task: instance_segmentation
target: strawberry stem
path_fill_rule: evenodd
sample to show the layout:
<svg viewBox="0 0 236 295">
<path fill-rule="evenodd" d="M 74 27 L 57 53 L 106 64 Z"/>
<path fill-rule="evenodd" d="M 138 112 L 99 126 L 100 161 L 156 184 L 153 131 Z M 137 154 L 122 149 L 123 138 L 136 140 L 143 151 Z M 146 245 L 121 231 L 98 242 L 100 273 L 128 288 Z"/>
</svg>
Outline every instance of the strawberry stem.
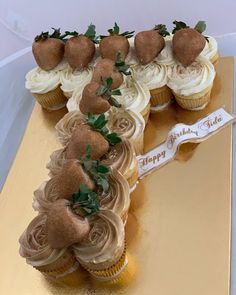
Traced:
<svg viewBox="0 0 236 295">
<path fill-rule="evenodd" d="M 109 36 L 123 36 L 127 38 L 127 39 L 132 37 L 133 36 L 135 31 L 126 31 L 122 33 L 120 33 L 120 29 L 116 22 L 115 21 L 114 27 L 112 29 L 108 29 Z M 100 35 L 101 40 L 102 39 L 108 36 Z"/>
</svg>

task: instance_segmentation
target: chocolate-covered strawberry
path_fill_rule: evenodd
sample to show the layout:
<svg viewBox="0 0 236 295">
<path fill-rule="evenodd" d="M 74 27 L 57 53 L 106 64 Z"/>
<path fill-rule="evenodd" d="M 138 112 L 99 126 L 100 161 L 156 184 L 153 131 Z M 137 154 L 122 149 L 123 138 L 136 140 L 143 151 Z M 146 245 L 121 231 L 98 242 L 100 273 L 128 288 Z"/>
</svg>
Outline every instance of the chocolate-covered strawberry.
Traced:
<svg viewBox="0 0 236 295">
<path fill-rule="evenodd" d="M 158 55 L 164 47 L 165 45 L 165 41 L 163 37 L 170 34 L 166 31 L 166 27 L 167 26 L 159 24 L 161 25 L 156 25 L 154 29 L 140 32 L 135 36 L 135 40 L 134 41 L 137 58 L 142 65 L 145 65 L 153 61 Z"/>
<path fill-rule="evenodd" d="M 47 183 L 45 189 L 50 195 L 50 199 L 70 199 L 73 193 L 79 190 L 80 185 L 83 184 L 87 186 L 88 188 L 93 189 L 95 188 L 95 183 L 84 170 L 80 162 L 76 159 L 68 159 L 63 165 L 60 172 L 55 176 L 50 179 Z"/>
<path fill-rule="evenodd" d="M 118 95 L 122 95 L 119 89 L 112 90 L 111 87 L 112 87 L 113 79 L 110 77 L 107 78 L 102 80 L 102 84 L 97 82 L 93 81 L 86 85 L 83 91 L 81 100 L 79 105 L 80 109 L 80 110 L 83 114 L 87 114 L 91 112 L 95 114 L 100 114 L 105 112 L 109 110 L 111 106 L 120 107 L 122 105 L 118 103 L 114 97 L 114 96 Z"/>
<path fill-rule="evenodd" d="M 174 34 L 172 42 L 173 51 L 176 58 L 183 66 L 188 66 L 192 64 L 205 47 L 206 37 L 202 36 L 202 32 L 206 29 L 206 25 L 204 21 L 199 21 L 195 27 L 191 28 L 183 22 L 175 21 L 173 23 L 175 27 L 172 32 Z"/>
<path fill-rule="evenodd" d="M 65 199 L 59 199 L 54 202 L 50 207 L 47 213 L 47 222 L 46 222 L 48 237 L 48 242 L 51 247 L 57 249 L 62 249 L 68 247 L 73 244 L 77 243 L 87 236 L 88 232 L 89 234 L 90 226 L 88 220 L 79 214 L 75 214 L 72 208 L 74 208 L 69 204 L 72 204 Z M 90 192 L 90 190 L 85 186 L 83 185 L 79 187 L 84 191 L 85 189 Z M 97 201 L 97 206 L 99 209 L 99 202 Z M 90 195 L 93 195 L 91 190 Z M 81 212 L 83 209 L 81 207 Z M 80 188 L 79 194 L 81 190 Z"/>
<path fill-rule="evenodd" d="M 66 32 L 67 35 L 71 35 L 74 37 L 69 38 L 66 43 L 65 46 L 65 58 L 66 56 L 68 62 L 72 69 L 75 69 L 80 70 L 88 66 L 88 65 L 92 60 L 94 56 L 95 52 L 95 43 L 97 43 L 97 39 L 96 34 L 95 27 L 92 23 L 88 28 L 86 32 L 84 34 L 80 34 L 76 31 L 72 32 Z"/>
<path fill-rule="evenodd" d="M 98 61 L 94 69 L 92 80 L 96 82 L 101 83 L 102 79 L 104 79 L 108 77 L 111 77 L 113 81 L 112 86 L 111 84 L 111 89 L 115 89 L 119 87 L 123 82 L 123 76 L 122 74 L 126 75 L 130 75 L 132 73 L 127 69 L 129 69 L 128 65 L 125 64 L 125 62 L 120 53 L 119 53 L 115 62 L 109 59 L 105 58 Z"/>
<path fill-rule="evenodd" d="M 64 56 L 64 46 L 65 46 L 63 41 L 66 35 L 61 35 L 60 30 L 61 29 L 54 29 L 53 27 L 54 32 L 50 35 L 49 32 L 42 32 L 40 35 L 36 36 L 32 45 L 32 51 L 37 64 L 41 69 L 46 70 L 46 71 L 51 70 L 57 66 L 60 63 Z"/>
<path fill-rule="evenodd" d="M 119 52 L 124 60 L 127 55 L 130 47 L 129 43 L 127 39 L 133 36 L 134 31 L 131 32 L 127 31 L 123 33 L 120 33 L 120 29 L 116 22 L 113 28 L 114 29 L 109 29 L 108 31 L 110 34 L 110 36 L 100 36 L 101 40 L 99 45 L 100 53 L 102 57 L 103 58 L 107 58 L 112 60 L 115 61 Z"/>
<path fill-rule="evenodd" d="M 92 130 L 92 129 L 89 125 L 85 124 L 78 124 L 74 130 L 73 129 L 72 135 L 68 144 L 66 148 L 66 159 L 80 158 L 86 153 L 87 145 L 90 144 L 91 146 L 91 159 L 98 159 L 102 157 L 108 150 L 109 148 L 109 144 L 105 138 L 99 132 Z"/>
</svg>

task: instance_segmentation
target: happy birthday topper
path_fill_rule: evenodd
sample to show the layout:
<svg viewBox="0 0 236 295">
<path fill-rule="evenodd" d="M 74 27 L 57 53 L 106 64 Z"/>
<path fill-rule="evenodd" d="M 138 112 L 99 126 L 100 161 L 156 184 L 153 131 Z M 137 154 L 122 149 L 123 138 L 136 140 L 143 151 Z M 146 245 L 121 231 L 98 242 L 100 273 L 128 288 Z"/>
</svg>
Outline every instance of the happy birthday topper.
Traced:
<svg viewBox="0 0 236 295">
<path fill-rule="evenodd" d="M 180 123 L 176 125 L 172 128 L 168 134 L 165 142 L 148 152 L 143 155 L 137 157 L 139 165 L 139 179 L 145 176 L 155 169 L 159 168 L 175 158 L 177 152 L 180 145 L 187 142 L 201 142 L 207 139 L 219 131 L 224 127 L 234 122 L 236 118 L 230 114 L 223 108 L 219 108 L 219 109 L 197 122 L 192 125 L 188 125 Z"/>
</svg>

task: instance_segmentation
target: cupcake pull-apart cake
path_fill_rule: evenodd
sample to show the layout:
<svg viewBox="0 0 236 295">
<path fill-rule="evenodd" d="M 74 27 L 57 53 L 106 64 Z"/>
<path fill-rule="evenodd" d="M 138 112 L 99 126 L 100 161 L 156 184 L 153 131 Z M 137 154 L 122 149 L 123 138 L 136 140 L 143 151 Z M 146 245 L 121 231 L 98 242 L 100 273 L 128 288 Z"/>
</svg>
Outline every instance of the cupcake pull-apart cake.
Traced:
<svg viewBox="0 0 236 295">
<path fill-rule="evenodd" d="M 129 183 L 131 188 L 135 187 L 138 177 L 138 165 L 135 150 L 133 146 L 129 141 L 130 140 L 120 138 L 117 134 L 108 130 L 106 126 L 107 122 L 106 118 L 104 114 L 96 117 L 91 113 L 89 113 L 86 122 L 79 123 L 74 127 L 70 138 L 65 148 L 55 151 L 51 156 L 51 161 L 47 166 L 50 171 L 50 176 L 56 175 L 61 169 L 63 163 L 69 159 L 79 159 L 86 154 L 88 145 L 91 146 L 91 152 L 90 156 L 92 160 L 98 160 L 110 167 L 115 168 L 126 178 Z"/>
<path fill-rule="evenodd" d="M 214 65 L 207 59 L 199 55 L 203 50 L 208 39 L 201 34 L 205 29 L 205 22 L 198 22 L 195 28 L 190 28 L 184 23 L 175 21 L 176 28 L 173 31 L 174 35 L 172 41 L 174 54 L 178 62 L 169 70 L 168 75 L 169 80 L 168 85 L 172 90 L 178 104 L 183 108 L 189 110 L 202 110 L 209 102 L 215 74 Z"/>
</svg>

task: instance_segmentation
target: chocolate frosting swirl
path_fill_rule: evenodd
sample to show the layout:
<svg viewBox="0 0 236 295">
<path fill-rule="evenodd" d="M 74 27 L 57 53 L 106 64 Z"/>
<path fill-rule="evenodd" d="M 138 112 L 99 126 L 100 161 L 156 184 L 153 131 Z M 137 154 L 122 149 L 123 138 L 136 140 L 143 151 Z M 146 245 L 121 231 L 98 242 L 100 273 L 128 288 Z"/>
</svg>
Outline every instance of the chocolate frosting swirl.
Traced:
<svg viewBox="0 0 236 295">
<path fill-rule="evenodd" d="M 101 158 L 102 163 L 106 165 L 116 169 L 123 175 L 125 175 L 130 169 L 136 165 L 136 157 L 133 145 L 131 144 L 129 140 L 123 140 L 122 143 L 111 147 L 109 151 Z"/>
<path fill-rule="evenodd" d="M 113 212 L 109 210 L 101 210 L 97 215 L 90 219 L 90 223 L 91 229 L 87 237 L 82 241 L 80 243 L 73 246 L 74 252 L 77 259 L 83 264 L 89 267 L 93 268 L 102 269 L 107 268 L 119 260 L 123 252 L 124 248 L 124 227 L 123 223 L 121 219 L 118 215 Z"/>
<path fill-rule="evenodd" d="M 64 255 L 65 252 L 68 251 L 66 248 L 62 249 L 54 249 L 48 244 L 47 235 L 46 223 L 47 217 L 45 214 L 40 214 L 32 220 L 25 231 L 24 231 L 19 240 L 20 245 L 20 249 L 19 251 L 21 256 L 25 258 L 27 263 L 35 267 L 43 266 L 51 264 Z"/>
</svg>

